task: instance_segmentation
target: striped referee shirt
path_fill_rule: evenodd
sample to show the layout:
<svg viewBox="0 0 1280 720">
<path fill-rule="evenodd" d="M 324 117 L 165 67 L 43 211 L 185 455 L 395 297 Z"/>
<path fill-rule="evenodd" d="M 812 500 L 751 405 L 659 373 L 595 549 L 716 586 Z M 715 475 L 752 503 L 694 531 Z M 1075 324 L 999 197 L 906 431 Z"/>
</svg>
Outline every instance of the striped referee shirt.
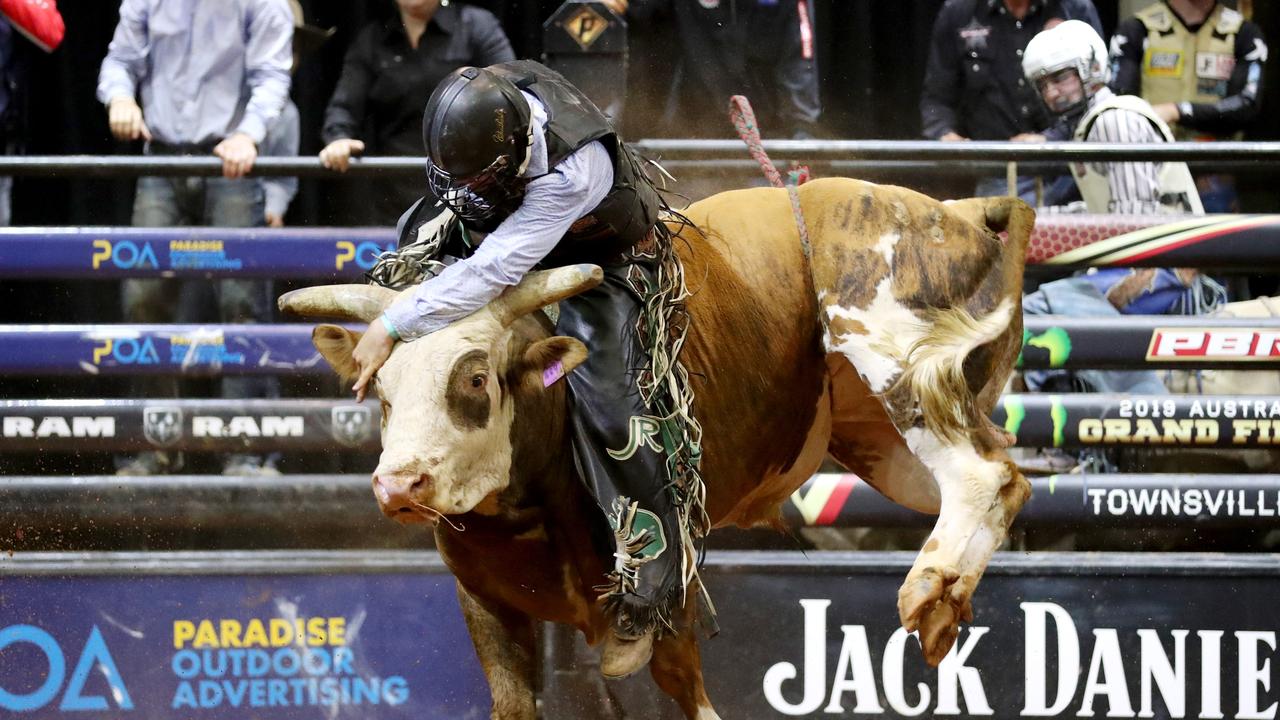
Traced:
<svg viewBox="0 0 1280 720">
<path fill-rule="evenodd" d="M 1165 210 L 1160 201 L 1159 175 L 1163 164 L 1148 162 L 1113 162 L 1109 163 L 1091 163 L 1089 168 L 1106 176 L 1110 187 L 1109 212 L 1121 214 L 1159 214 Z M 1140 114 L 1126 109 L 1115 108 L 1102 113 L 1096 118 L 1085 139 L 1086 142 L 1129 144 L 1162 143 L 1164 138 L 1150 120 Z M 1090 100 L 1089 108 L 1113 98 L 1114 92 L 1103 87 Z"/>
</svg>

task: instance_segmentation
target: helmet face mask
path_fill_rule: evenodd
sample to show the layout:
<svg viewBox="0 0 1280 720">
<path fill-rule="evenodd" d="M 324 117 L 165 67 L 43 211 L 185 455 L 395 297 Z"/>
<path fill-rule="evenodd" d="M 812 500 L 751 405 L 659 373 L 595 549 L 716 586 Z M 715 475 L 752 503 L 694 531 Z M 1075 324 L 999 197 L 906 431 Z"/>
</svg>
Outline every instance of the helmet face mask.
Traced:
<svg viewBox="0 0 1280 720">
<path fill-rule="evenodd" d="M 1109 82 L 1110 69 L 1107 48 L 1095 30 L 1085 22 L 1069 19 L 1043 31 L 1032 38 L 1024 51 L 1022 65 L 1025 78 L 1036 87 L 1047 109 L 1057 116 L 1078 114 L 1087 106 L 1089 99 Z"/>
<path fill-rule="evenodd" d="M 509 157 L 504 155 L 496 159 L 489 167 L 477 174 L 467 178 L 455 178 L 428 158 L 427 163 L 428 184 L 433 194 L 442 201 L 463 221 L 474 226 L 484 226 L 493 218 L 498 209 L 508 201 L 516 198 L 523 186 L 510 164 Z"/>
<path fill-rule="evenodd" d="M 1036 80 L 1036 86 L 1042 100 L 1049 111 L 1056 115 L 1067 115 L 1083 108 L 1087 100 L 1083 83 L 1076 67 L 1070 66 L 1045 73 Z"/>
</svg>

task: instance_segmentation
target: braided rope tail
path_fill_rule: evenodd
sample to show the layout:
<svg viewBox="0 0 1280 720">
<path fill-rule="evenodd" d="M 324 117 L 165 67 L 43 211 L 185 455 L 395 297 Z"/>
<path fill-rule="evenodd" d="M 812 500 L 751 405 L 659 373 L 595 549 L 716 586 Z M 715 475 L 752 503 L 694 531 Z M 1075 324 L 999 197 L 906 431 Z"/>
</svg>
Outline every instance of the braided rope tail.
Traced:
<svg viewBox="0 0 1280 720">
<path fill-rule="evenodd" d="M 746 145 L 749 153 L 759 164 L 765 176 L 773 187 L 787 189 L 797 227 L 805 264 L 805 272 L 812 294 L 817 298 L 816 283 L 813 276 L 812 250 L 797 188 L 809 179 L 808 167 L 798 166 L 790 173 L 790 182 L 784 182 L 780 173 L 764 149 L 758 124 L 750 102 L 745 96 L 735 95 L 730 98 L 729 116 L 735 128 Z M 827 323 L 819 301 L 818 313 L 825 340 L 827 336 Z"/>
</svg>

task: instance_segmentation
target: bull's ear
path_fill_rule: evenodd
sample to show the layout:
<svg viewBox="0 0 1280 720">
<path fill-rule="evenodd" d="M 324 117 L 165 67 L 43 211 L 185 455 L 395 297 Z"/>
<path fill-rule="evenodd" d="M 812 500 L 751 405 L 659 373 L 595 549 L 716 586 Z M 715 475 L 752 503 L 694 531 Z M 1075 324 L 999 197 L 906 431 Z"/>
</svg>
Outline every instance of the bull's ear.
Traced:
<svg viewBox="0 0 1280 720">
<path fill-rule="evenodd" d="M 587 359 L 588 351 L 584 344 L 576 339 L 564 336 L 556 336 L 535 342 L 527 348 L 523 355 L 520 365 L 523 383 L 536 387 L 547 387 L 556 382 Z"/>
<path fill-rule="evenodd" d="M 353 358 L 353 352 L 361 336 L 341 326 L 330 324 L 322 324 L 315 327 L 312 334 L 313 343 L 322 356 L 344 381 L 350 381 L 358 377 L 358 368 Z"/>
</svg>

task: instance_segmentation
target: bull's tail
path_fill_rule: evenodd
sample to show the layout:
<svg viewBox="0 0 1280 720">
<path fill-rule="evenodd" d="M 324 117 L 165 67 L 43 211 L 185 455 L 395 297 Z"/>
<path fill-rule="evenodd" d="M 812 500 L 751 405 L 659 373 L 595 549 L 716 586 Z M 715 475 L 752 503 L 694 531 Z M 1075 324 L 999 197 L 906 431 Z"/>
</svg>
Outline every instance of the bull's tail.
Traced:
<svg viewBox="0 0 1280 720">
<path fill-rule="evenodd" d="M 961 200 L 947 203 L 949 208 L 988 233 L 992 240 L 1001 244 L 999 261 L 987 272 L 998 277 L 994 282 L 1001 290 L 1002 301 L 988 312 L 985 308 L 970 308 L 985 315 L 976 318 L 962 307 L 937 310 L 925 318 L 925 333 L 900 360 L 904 371 L 894 387 L 907 393 L 922 415 L 926 427 L 943 437 L 952 438 L 965 430 L 991 425 L 985 416 L 1012 368 L 1017 348 L 1021 345 L 1022 319 L 1020 303 L 1026 254 L 1036 217 L 1035 211 L 1023 201 L 1012 197 L 992 197 Z M 997 359 L 987 367 L 986 388 L 974 387 L 964 375 L 965 359 L 977 349 L 989 344 Z"/>
<path fill-rule="evenodd" d="M 903 371 L 889 392 L 905 390 L 915 402 L 927 429 L 943 439 L 956 440 L 966 429 L 983 427 L 983 420 L 964 372 L 965 359 L 976 349 L 999 338 L 1009 327 L 1017 309 L 1013 298 L 1005 297 L 992 311 L 977 319 L 962 307 L 935 310 L 926 320 L 926 332 L 913 343 L 903 359 Z"/>
</svg>

